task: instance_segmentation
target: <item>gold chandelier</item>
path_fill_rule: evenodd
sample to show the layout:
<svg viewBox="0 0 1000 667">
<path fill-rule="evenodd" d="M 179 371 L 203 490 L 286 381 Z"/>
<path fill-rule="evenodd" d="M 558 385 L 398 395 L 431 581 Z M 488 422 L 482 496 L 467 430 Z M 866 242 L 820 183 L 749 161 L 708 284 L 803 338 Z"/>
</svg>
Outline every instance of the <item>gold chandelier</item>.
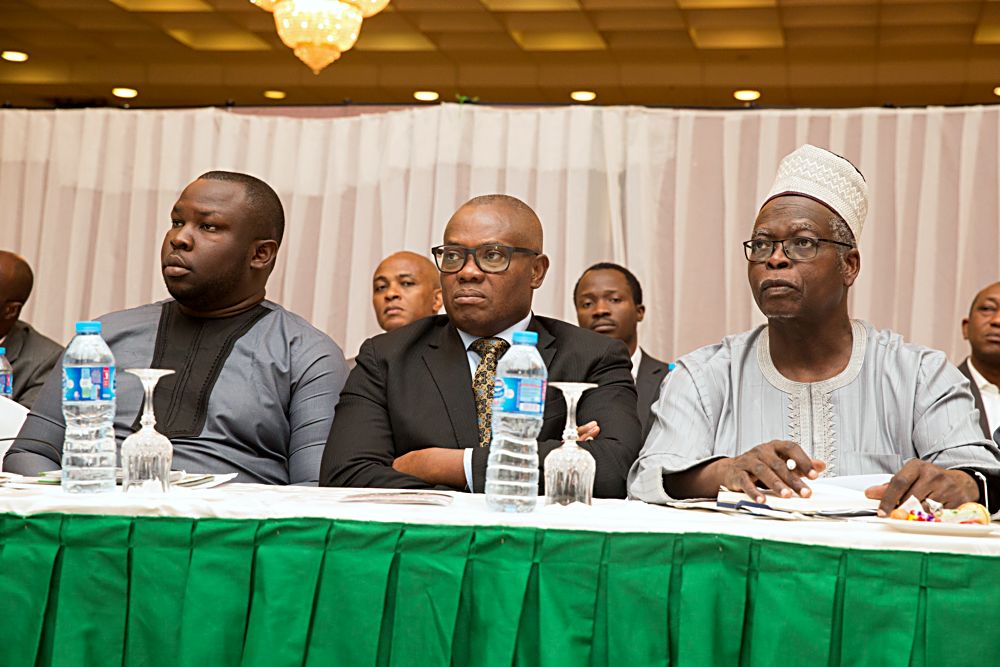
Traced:
<svg viewBox="0 0 1000 667">
<path fill-rule="evenodd" d="M 273 13 L 278 34 L 284 44 L 293 50 L 294 54 L 316 74 L 340 57 L 342 53 L 353 47 L 359 35 L 363 19 L 373 16 L 381 11 L 388 5 L 390 0 L 249 0 L 252 4 Z"/>
</svg>

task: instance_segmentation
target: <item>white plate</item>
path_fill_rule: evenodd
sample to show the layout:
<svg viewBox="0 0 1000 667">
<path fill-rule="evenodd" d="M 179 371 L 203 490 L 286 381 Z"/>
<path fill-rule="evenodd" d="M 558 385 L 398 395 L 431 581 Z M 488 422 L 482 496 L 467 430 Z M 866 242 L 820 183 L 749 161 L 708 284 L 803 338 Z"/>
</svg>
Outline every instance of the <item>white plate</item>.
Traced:
<svg viewBox="0 0 1000 667">
<path fill-rule="evenodd" d="M 925 522 L 894 519 L 883 519 L 880 523 L 895 530 L 903 532 L 940 535 L 974 537 L 989 536 L 994 530 L 994 525 L 945 523 L 937 522 Z"/>
</svg>

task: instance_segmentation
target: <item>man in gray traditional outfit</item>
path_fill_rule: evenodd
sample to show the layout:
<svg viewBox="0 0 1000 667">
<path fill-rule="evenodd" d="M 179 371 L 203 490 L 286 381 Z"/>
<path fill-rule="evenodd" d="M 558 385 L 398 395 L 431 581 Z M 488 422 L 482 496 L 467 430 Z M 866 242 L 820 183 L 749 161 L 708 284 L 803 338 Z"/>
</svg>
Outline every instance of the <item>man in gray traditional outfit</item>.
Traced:
<svg viewBox="0 0 1000 667">
<path fill-rule="evenodd" d="M 176 370 L 159 382 L 154 399 L 157 429 L 171 439 L 174 449 L 173 467 L 191 472 L 238 473 L 237 481 L 279 484 L 316 484 L 323 450 L 347 371 L 341 350 L 331 339 L 301 318 L 265 299 L 266 282 L 273 268 L 284 228 L 284 214 L 279 198 L 267 184 L 249 175 L 219 171 L 206 173 L 185 188 L 174 207 L 161 250 L 162 275 L 172 299 L 102 316 L 103 335 L 115 356 L 119 371 L 115 431 L 119 443 L 137 428 L 143 394 L 138 379 L 123 369 L 152 367 Z M 3 464 L 5 470 L 29 475 L 60 467 L 65 425 L 60 406 L 61 368 L 54 369 Z"/>
<path fill-rule="evenodd" d="M 866 490 L 869 497 L 881 499 L 879 513 L 888 512 L 912 494 L 921 500 L 931 497 L 951 508 L 969 500 L 983 502 L 1000 471 L 1000 448 L 984 438 L 967 381 L 941 352 L 904 342 L 899 335 L 848 317 L 847 295 L 861 268 L 857 243 L 868 208 L 867 187 L 861 174 L 846 159 L 806 144 L 783 159 L 774 184 L 759 210 L 750 241 L 744 242 L 751 290 L 768 324 L 683 356 L 669 375 L 653 410 L 657 420 L 628 478 L 630 496 L 659 504 L 672 498 L 715 497 L 721 485 L 763 501 L 762 488 L 786 497 L 811 495 L 806 480 L 828 475 L 893 474 L 889 483 Z M 989 493 L 993 512 L 997 493 Z"/>
</svg>

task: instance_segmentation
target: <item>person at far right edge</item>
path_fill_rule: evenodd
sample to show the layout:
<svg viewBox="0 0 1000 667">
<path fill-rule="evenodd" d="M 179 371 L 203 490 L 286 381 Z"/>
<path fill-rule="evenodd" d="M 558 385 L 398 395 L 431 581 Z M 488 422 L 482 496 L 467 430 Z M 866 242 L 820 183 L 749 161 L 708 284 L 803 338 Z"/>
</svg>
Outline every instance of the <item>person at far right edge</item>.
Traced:
<svg viewBox="0 0 1000 667">
<path fill-rule="evenodd" d="M 970 342 L 970 356 L 957 367 L 970 380 L 970 388 L 980 415 L 980 425 L 987 436 L 1000 432 L 1000 282 L 995 282 L 985 287 L 976 294 L 967 317 L 962 320 L 963 337 Z"/>
<path fill-rule="evenodd" d="M 810 496 L 808 481 L 823 476 L 892 473 L 889 483 L 866 489 L 867 496 L 880 499 L 879 514 L 885 515 L 912 495 L 921 500 L 930 497 L 950 508 L 969 501 L 984 502 L 987 487 L 991 513 L 999 509 L 1000 449 L 983 434 L 967 381 L 941 352 L 904 342 L 900 335 L 848 317 L 848 292 L 860 272 L 861 257 L 857 244 L 868 209 L 867 186 L 861 173 L 846 159 L 808 144 L 783 158 L 772 188 L 759 210 L 749 240 L 744 243 L 750 288 L 767 324 L 690 353 L 677 361 L 653 407 L 655 423 L 628 478 L 630 496 L 654 503 L 693 497 L 716 497 L 721 485 L 763 501 L 762 488 L 786 496 Z"/>
</svg>

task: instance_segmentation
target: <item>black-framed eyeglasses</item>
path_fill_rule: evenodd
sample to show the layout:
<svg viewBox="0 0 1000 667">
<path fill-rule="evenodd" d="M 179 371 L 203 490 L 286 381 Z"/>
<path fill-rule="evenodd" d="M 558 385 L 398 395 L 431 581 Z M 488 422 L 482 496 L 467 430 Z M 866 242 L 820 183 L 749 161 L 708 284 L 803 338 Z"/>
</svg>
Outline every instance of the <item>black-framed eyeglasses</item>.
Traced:
<svg viewBox="0 0 1000 667">
<path fill-rule="evenodd" d="M 445 245 L 437 246 L 431 249 L 437 266 L 441 273 L 456 273 L 462 270 L 471 254 L 478 268 L 485 273 L 500 273 L 506 271 L 509 267 L 513 254 L 518 252 L 533 255 L 540 255 L 538 251 L 527 248 L 493 244 L 487 244 L 473 248 L 457 245 Z"/>
<path fill-rule="evenodd" d="M 785 255 L 789 259 L 795 261 L 809 260 L 816 257 L 821 243 L 829 243 L 846 247 L 853 248 L 852 244 L 829 239 L 815 238 L 798 236 L 785 239 L 779 239 L 757 238 L 743 242 L 746 256 L 749 262 L 760 263 L 766 262 L 772 255 L 776 246 L 780 244 Z"/>
</svg>

